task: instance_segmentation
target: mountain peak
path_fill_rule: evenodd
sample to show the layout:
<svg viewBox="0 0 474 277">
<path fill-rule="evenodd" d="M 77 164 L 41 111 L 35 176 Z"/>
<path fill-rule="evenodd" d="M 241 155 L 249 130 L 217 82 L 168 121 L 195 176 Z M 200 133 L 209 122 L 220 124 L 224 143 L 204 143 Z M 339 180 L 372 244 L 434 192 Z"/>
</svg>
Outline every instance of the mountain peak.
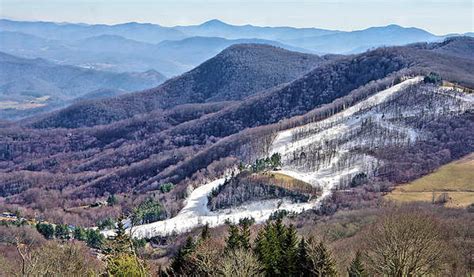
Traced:
<svg viewBox="0 0 474 277">
<path fill-rule="evenodd" d="M 235 50 L 255 50 L 266 49 L 268 50 L 277 49 L 279 48 L 268 44 L 253 43 L 249 42 L 247 43 L 242 43 L 234 44 L 228 47 L 222 51 L 223 53 L 227 52 L 231 52 Z M 283 50 L 286 51 L 290 51 L 288 50 Z"/>
<path fill-rule="evenodd" d="M 434 36 L 434 35 L 423 29 L 418 28 L 414 27 L 406 27 L 395 24 L 388 24 L 390 25 L 372 27 L 362 30 L 361 31 L 369 31 L 383 32 L 402 33 L 400 32 L 407 33 L 416 33 L 422 35 L 427 35 Z M 357 31 L 355 32 L 361 32 Z"/>
<path fill-rule="evenodd" d="M 390 24 L 384 27 L 387 27 L 385 28 L 398 29 L 403 29 L 405 28 L 397 24 Z"/>
<path fill-rule="evenodd" d="M 201 24 L 201 26 L 227 26 L 230 25 L 220 20 L 216 19 L 212 19 L 212 20 L 207 21 Z"/>
</svg>

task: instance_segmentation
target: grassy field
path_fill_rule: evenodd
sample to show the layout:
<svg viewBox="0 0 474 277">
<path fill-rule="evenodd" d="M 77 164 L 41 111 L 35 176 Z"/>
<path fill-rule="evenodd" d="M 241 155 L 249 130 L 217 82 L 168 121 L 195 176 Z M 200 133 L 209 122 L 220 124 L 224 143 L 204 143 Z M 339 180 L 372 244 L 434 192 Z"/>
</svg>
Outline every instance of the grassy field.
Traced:
<svg viewBox="0 0 474 277">
<path fill-rule="evenodd" d="M 418 201 L 431 202 L 438 199 L 444 193 L 448 194 L 446 205 L 448 207 L 466 207 L 474 202 L 474 153 L 471 153 L 470 155 L 441 167 L 436 171 L 432 173 L 405 185 L 399 186 L 385 197 L 388 199 L 403 202 Z"/>
<path fill-rule="evenodd" d="M 304 193 L 315 195 L 320 195 L 322 191 L 318 188 L 314 187 L 310 184 L 287 175 L 281 173 L 275 172 L 266 172 L 253 177 L 264 178 L 266 182 L 270 183 L 276 186 L 283 187 L 283 188 L 299 192 Z"/>
</svg>

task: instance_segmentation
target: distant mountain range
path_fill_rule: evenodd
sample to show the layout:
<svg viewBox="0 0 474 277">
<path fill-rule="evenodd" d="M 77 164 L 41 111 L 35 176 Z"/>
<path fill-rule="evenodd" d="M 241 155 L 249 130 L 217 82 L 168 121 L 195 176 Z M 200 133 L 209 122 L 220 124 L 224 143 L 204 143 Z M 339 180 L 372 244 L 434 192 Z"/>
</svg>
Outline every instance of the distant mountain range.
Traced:
<svg viewBox="0 0 474 277">
<path fill-rule="evenodd" d="M 263 27 L 248 25 L 238 26 L 228 24 L 218 20 L 211 20 L 200 25 L 167 27 L 154 24 L 132 23 L 113 25 L 95 25 L 45 22 L 25 22 L 2 19 L 0 23 L 0 51 L 24 57 L 34 58 L 39 57 L 52 60 L 60 63 L 120 72 L 129 71 L 143 71 L 154 69 L 170 77 L 178 75 L 193 68 L 233 44 L 246 43 L 267 44 L 284 48 L 288 50 L 310 53 L 355 54 L 381 46 L 402 45 L 417 42 L 430 42 L 443 40 L 446 36 L 437 36 L 418 28 L 406 28 L 396 25 L 390 25 L 349 32 L 311 28 L 275 27 Z"/>
<path fill-rule="evenodd" d="M 275 41 L 260 39 L 228 39 L 217 37 L 191 37 L 180 40 L 166 40 L 156 44 L 138 41 L 116 35 L 105 34 L 72 41 L 61 41 L 42 38 L 34 35 L 8 31 L 0 33 L 0 51 L 6 52 L 15 55 L 31 58 L 42 57 L 63 64 L 69 64 L 101 70 L 116 71 L 114 72 L 157 70 L 167 76 L 175 76 L 191 69 L 208 59 L 216 55 L 224 49 L 231 45 L 245 43 L 255 43 L 271 45 L 294 51 L 305 52 L 313 52 L 309 50 Z"/>
<path fill-rule="evenodd" d="M 114 98 L 78 103 L 60 111 L 48 115 L 33 124 L 42 128 L 58 127 L 73 128 L 110 123 L 114 121 L 125 119 L 135 115 L 185 104 L 241 100 L 256 93 L 293 80 L 303 75 L 325 61 L 325 60 L 315 55 L 294 52 L 266 45 L 252 44 L 242 44 L 229 47 L 216 56 L 190 71 L 178 77 L 172 78 L 156 88 L 137 93 L 129 94 Z"/>
<path fill-rule="evenodd" d="M 188 37 L 180 31 L 173 28 L 164 27 L 154 24 L 145 24 L 132 22 L 128 23 L 113 25 L 108 25 L 100 24 L 94 25 L 65 23 L 43 22 L 37 22 L 15 21 L 2 19 L 0 22 L 0 29 L 6 31 L 15 31 L 51 39 L 67 41 L 82 39 L 103 34 L 116 35 L 135 40 L 151 43 L 157 43 L 163 40 L 170 39 L 176 40 Z"/>
<path fill-rule="evenodd" d="M 321 36 L 297 38 L 289 41 L 289 43 L 310 49 L 320 52 L 346 54 L 359 53 L 375 47 L 384 46 L 388 46 L 403 45 L 416 42 L 432 42 L 440 40 L 441 38 L 421 29 L 415 28 L 406 28 L 396 25 L 389 25 L 382 27 L 374 27 L 358 31 L 348 32 L 343 32 Z"/>
<path fill-rule="evenodd" d="M 151 70 L 146 72 L 118 73 L 88 69 L 66 65 L 59 65 L 39 58 L 35 59 L 25 59 L 0 52 L 0 107 L 2 119 L 13 119 L 23 117 L 39 111 L 47 111 L 70 103 L 77 98 L 95 99 L 110 96 L 115 96 L 125 93 L 156 86 L 163 82 L 165 78 L 161 73 Z"/>
<path fill-rule="evenodd" d="M 285 41 L 305 37 L 313 37 L 338 33 L 341 31 L 328 30 L 313 28 L 276 27 L 264 27 L 249 25 L 245 25 L 241 26 L 231 25 L 216 19 L 213 19 L 202 24 L 191 26 L 178 26 L 174 28 L 189 36 L 216 36 L 229 39 L 248 38 L 257 38 L 271 40 Z"/>
</svg>

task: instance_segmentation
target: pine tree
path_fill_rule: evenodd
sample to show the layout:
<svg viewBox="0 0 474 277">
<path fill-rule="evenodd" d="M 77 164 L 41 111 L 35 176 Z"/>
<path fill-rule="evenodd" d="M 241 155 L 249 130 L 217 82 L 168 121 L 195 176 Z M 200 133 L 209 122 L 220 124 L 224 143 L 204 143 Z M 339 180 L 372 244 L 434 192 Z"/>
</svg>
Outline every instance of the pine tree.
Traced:
<svg viewBox="0 0 474 277">
<path fill-rule="evenodd" d="M 229 236 L 226 241 L 226 251 L 238 249 L 241 245 L 241 239 L 239 231 L 239 228 L 234 224 L 229 224 Z"/>
<path fill-rule="evenodd" d="M 104 253 L 107 254 L 107 273 L 111 276 L 147 276 L 146 264 L 138 256 L 135 251 L 135 247 L 131 238 L 126 232 L 125 228 L 122 222 L 124 217 L 120 217 L 117 222 L 117 226 L 115 230 L 116 235 L 113 239 L 108 241 L 102 248 Z"/>
<path fill-rule="evenodd" d="M 73 235 L 74 239 L 82 241 L 85 241 L 86 239 L 86 234 L 85 229 L 79 226 L 74 228 Z"/>
<path fill-rule="evenodd" d="M 277 253 L 276 257 L 277 271 L 281 274 L 283 274 L 286 267 L 284 263 L 284 253 L 285 245 L 287 234 L 287 227 L 282 223 L 282 219 L 280 218 L 275 221 L 274 226 L 275 232 L 276 234 L 275 253 Z"/>
<path fill-rule="evenodd" d="M 117 221 L 116 235 L 113 240 L 111 244 L 111 253 L 117 254 L 120 253 L 125 253 L 130 254 L 132 251 L 130 238 L 126 233 L 124 226 L 122 222 L 122 218 L 119 218 L 118 223 Z"/>
<path fill-rule="evenodd" d="M 255 252 L 258 258 L 263 265 L 267 276 L 279 276 L 281 273 L 282 252 L 281 243 L 278 238 L 276 225 L 269 222 L 265 226 L 259 233 L 256 239 L 256 245 Z"/>
<path fill-rule="evenodd" d="M 46 223 L 38 223 L 36 226 L 37 231 L 41 234 L 47 239 L 52 239 L 54 236 L 55 232 L 55 228 L 53 225 Z"/>
<path fill-rule="evenodd" d="M 247 249 L 247 250 L 251 248 L 250 241 L 250 230 L 251 222 L 249 221 L 241 221 L 239 224 L 241 228 L 240 229 L 240 246 L 245 249 Z"/>
<path fill-rule="evenodd" d="M 352 261 L 348 269 L 347 269 L 349 277 L 364 277 L 368 276 L 366 272 L 365 273 L 365 269 L 361 259 L 361 254 L 358 250 L 355 257 Z"/>
<path fill-rule="evenodd" d="M 272 169 L 275 169 L 281 166 L 281 154 L 277 153 L 276 153 L 272 155 L 270 159 L 272 167 L 274 168 Z"/>
<path fill-rule="evenodd" d="M 275 221 L 275 230 L 277 234 L 277 236 L 282 246 L 284 242 L 284 241 L 286 237 L 287 231 L 287 227 L 282 223 L 282 219 L 280 218 L 279 218 Z"/>
<path fill-rule="evenodd" d="M 311 272 L 310 270 L 312 267 L 310 258 L 308 254 L 308 246 L 304 238 L 302 238 L 299 243 L 298 248 L 297 259 L 296 263 L 297 267 L 297 276 L 302 276 L 306 277 L 307 276 L 311 276 Z"/>
<path fill-rule="evenodd" d="M 103 245 L 105 238 L 98 230 L 88 229 L 86 231 L 86 241 L 88 246 L 93 248 L 100 249 Z"/>
<path fill-rule="evenodd" d="M 325 244 L 321 241 L 320 243 L 316 245 L 313 255 L 313 267 L 312 271 L 315 276 L 323 277 L 337 276 L 337 272 L 335 268 L 335 264 L 331 256 L 330 251 L 326 248 Z"/>
<path fill-rule="evenodd" d="M 70 238 L 70 232 L 68 226 L 63 224 L 57 224 L 55 230 L 55 237 L 58 239 L 64 239 L 66 240 Z"/>
<path fill-rule="evenodd" d="M 107 203 L 109 206 L 113 206 L 117 204 L 118 202 L 118 201 L 115 195 L 113 194 L 111 195 L 107 198 Z"/>
<path fill-rule="evenodd" d="M 270 226 L 268 223 L 263 229 L 259 231 L 255 240 L 255 249 L 254 251 L 259 261 L 262 265 L 264 269 L 267 274 L 271 271 L 271 264 L 270 260 L 272 255 L 269 244 L 267 238 L 267 230 Z"/>
<path fill-rule="evenodd" d="M 192 237 L 189 236 L 186 241 L 185 245 L 180 248 L 175 256 L 172 261 L 168 273 L 171 276 L 182 276 L 187 274 L 185 273 L 192 270 L 188 267 L 191 267 L 191 263 L 188 259 L 189 255 L 193 253 L 195 249 L 196 246 L 192 238 Z"/>
<path fill-rule="evenodd" d="M 282 257 L 283 260 L 281 264 L 282 269 L 281 270 L 282 273 L 285 273 L 286 276 L 297 276 L 297 267 L 298 245 L 298 240 L 295 227 L 291 224 L 287 229 L 285 238 L 282 250 L 283 250 Z"/>
<path fill-rule="evenodd" d="M 209 228 L 209 224 L 205 224 L 201 232 L 201 240 L 204 240 L 202 241 L 209 239 L 211 235 L 210 234 Z"/>
</svg>

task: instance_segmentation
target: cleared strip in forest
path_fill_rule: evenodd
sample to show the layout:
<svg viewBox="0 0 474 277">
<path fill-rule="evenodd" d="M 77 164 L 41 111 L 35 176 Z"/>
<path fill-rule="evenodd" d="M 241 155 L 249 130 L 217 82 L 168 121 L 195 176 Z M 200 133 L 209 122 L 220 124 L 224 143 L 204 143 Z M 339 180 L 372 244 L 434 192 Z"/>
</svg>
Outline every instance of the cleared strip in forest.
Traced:
<svg viewBox="0 0 474 277">
<path fill-rule="evenodd" d="M 272 145 L 271 153 L 283 153 L 289 151 L 288 146 L 292 144 L 292 148 L 300 147 L 306 143 L 310 143 L 312 138 L 301 140 L 296 144 L 292 142 L 293 133 L 299 131 L 303 131 L 306 129 L 314 129 L 318 128 L 322 125 L 333 126 L 340 122 L 348 119 L 360 110 L 373 107 L 389 99 L 394 94 L 410 86 L 420 83 L 423 79 L 423 77 L 419 76 L 404 81 L 392 87 L 377 93 L 362 101 L 324 120 L 289 129 L 278 133 L 278 134 Z M 344 129 L 337 129 L 333 129 L 331 134 L 335 136 L 344 131 Z M 331 131 L 329 128 L 327 132 Z M 343 126 L 338 127 L 342 128 Z"/>
<path fill-rule="evenodd" d="M 382 116 L 369 111 L 374 107 L 382 103 L 391 99 L 394 94 L 423 81 L 423 77 L 419 76 L 406 80 L 396 85 L 381 91 L 354 105 L 326 119 L 283 131 L 277 135 L 272 145 L 270 153 L 281 153 L 283 164 L 282 173 L 323 188 L 322 198 L 328 196 L 333 188 L 338 185 L 341 179 L 349 177 L 361 171 L 364 164 L 370 164 L 374 159 L 368 156 L 361 156 L 357 159 L 359 162 L 347 168 L 339 169 L 337 167 L 338 163 L 344 156 L 350 152 L 350 142 L 339 146 L 330 156 L 328 162 L 323 164 L 316 170 L 305 170 L 291 165 L 293 154 L 310 145 L 323 145 L 328 141 L 338 140 L 343 134 L 361 125 L 364 119 L 371 117 L 378 117 Z M 299 132 L 309 134 L 298 137 L 294 136 Z M 364 114 L 360 114 L 363 110 Z M 412 133 L 410 137 L 414 136 Z"/>
</svg>

